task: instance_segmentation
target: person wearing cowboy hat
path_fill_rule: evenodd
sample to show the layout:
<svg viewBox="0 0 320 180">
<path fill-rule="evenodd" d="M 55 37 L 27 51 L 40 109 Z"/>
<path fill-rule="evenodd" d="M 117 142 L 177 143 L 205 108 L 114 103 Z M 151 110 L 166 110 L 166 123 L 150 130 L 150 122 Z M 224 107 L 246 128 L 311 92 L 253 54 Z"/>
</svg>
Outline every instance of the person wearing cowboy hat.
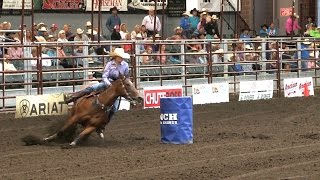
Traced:
<svg viewBox="0 0 320 180">
<path fill-rule="evenodd" d="M 49 31 L 48 30 L 48 35 L 52 35 L 56 40 L 58 36 L 58 25 L 56 24 L 52 24 Z"/>
<path fill-rule="evenodd" d="M 193 15 L 189 18 L 190 22 L 190 27 L 192 32 L 194 32 L 197 28 L 198 25 L 200 21 L 199 12 L 196 8 L 195 8 L 191 10 L 190 13 L 191 14 Z"/>
<path fill-rule="evenodd" d="M 114 27 L 118 25 L 119 27 L 121 24 L 121 19 L 118 15 L 118 11 L 117 7 L 114 7 L 110 9 L 111 14 L 108 18 L 106 22 L 106 26 L 109 32 L 109 36 L 111 35 L 114 30 Z"/>
<path fill-rule="evenodd" d="M 206 23 L 204 27 L 205 28 L 206 34 L 207 39 L 212 39 L 216 37 L 216 38 L 220 38 L 220 35 L 218 25 L 216 20 L 218 19 L 216 15 L 212 15 L 214 16 L 207 16 L 206 19 Z"/>
<path fill-rule="evenodd" d="M 180 19 L 180 27 L 182 27 L 183 31 L 183 35 L 187 37 L 188 38 L 190 38 L 191 24 L 189 17 L 192 15 L 188 14 L 190 13 L 186 11 L 186 13 L 185 11 L 182 15 L 184 16 Z"/>
<path fill-rule="evenodd" d="M 295 12 L 292 17 L 291 15 L 286 21 L 285 27 L 287 36 L 295 35 L 295 31 L 301 30 L 301 28 L 298 23 L 299 15 L 298 16 Z"/>
<path fill-rule="evenodd" d="M 200 28 L 200 27 L 204 27 L 206 24 L 206 19 L 208 14 L 206 13 L 208 12 L 202 12 L 200 15 L 200 21 L 197 26 L 198 31 Z"/>
<path fill-rule="evenodd" d="M 112 86 L 112 82 L 113 82 L 120 78 L 121 75 L 126 76 L 124 77 L 129 78 L 129 68 L 128 63 L 123 60 L 125 59 L 129 59 L 130 55 L 127 53 L 125 53 L 123 48 L 115 48 L 115 50 L 109 54 L 111 58 L 111 59 L 106 65 L 102 76 L 102 80 L 100 83 L 94 84 L 80 91 L 76 92 L 72 94 L 65 93 L 64 95 L 66 104 L 72 102 L 81 97 L 89 94 L 94 91 L 97 91 L 102 90 L 111 86 Z M 119 104 L 120 102 L 120 98 L 117 98 L 117 99 L 114 103 L 111 110 L 110 109 L 108 117 L 110 121 L 111 119 L 114 114 L 114 113 L 118 111 Z M 100 133 L 103 133 L 103 127 L 100 131 Z"/>
</svg>

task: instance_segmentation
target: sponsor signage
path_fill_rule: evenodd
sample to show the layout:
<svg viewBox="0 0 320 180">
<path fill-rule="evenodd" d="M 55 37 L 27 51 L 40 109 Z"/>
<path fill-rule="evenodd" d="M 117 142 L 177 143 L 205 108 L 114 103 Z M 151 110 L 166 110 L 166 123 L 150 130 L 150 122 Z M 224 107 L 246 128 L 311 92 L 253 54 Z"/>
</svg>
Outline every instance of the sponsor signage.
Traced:
<svg viewBox="0 0 320 180">
<path fill-rule="evenodd" d="M 292 14 L 292 7 L 288 7 L 290 8 L 280 8 L 280 16 L 284 17 L 289 16 L 293 15 Z"/>
<path fill-rule="evenodd" d="M 131 2 L 129 2 L 128 7 L 130 7 L 136 9 L 149 10 L 150 8 L 154 8 L 155 6 L 155 1 L 153 0 L 131 0 Z M 163 6 L 163 2 L 164 3 L 164 7 L 166 10 L 167 6 L 168 0 L 163 0 L 165 1 L 159 0 L 158 0 L 157 5 L 157 10 L 162 10 Z"/>
<path fill-rule="evenodd" d="M 229 102 L 229 84 L 226 82 L 224 83 L 205 84 L 199 85 L 193 85 L 192 88 L 193 104 L 201 104 L 214 103 Z"/>
<path fill-rule="evenodd" d="M 160 114 L 160 124 L 178 124 L 178 113 L 162 113 L 164 114 Z"/>
<path fill-rule="evenodd" d="M 3 0 L 2 3 L 2 9 L 22 9 L 22 0 Z M 24 10 L 25 9 L 31 9 L 31 4 L 32 0 L 25 0 Z"/>
<path fill-rule="evenodd" d="M 308 95 L 314 95 L 313 81 L 312 77 L 307 77 L 309 78 L 298 78 L 288 79 L 284 79 L 284 96 L 287 97 L 297 97 L 308 96 L 304 93 L 308 93 Z M 309 92 L 306 92 L 307 91 Z"/>
<path fill-rule="evenodd" d="M 101 11 L 110 11 L 111 8 L 116 7 L 120 11 L 127 11 L 127 0 L 101 0 L 102 4 L 101 5 Z M 86 11 L 91 11 L 92 9 L 92 1 L 93 1 L 94 5 L 93 9 L 94 11 L 98 11 L 99 9 L 99 0 L 91 0 L 86 0 Z"/>
<path fill-rule="evenodd" d="M 83 9 L 84 5 L 84 0 L 43 0 L 42 9 L 45 10 L 68 10 Z"/>
<path fill-rule="evenodd" d="M 241 81 L 240 84 L 240 90 L 239 101 L 258 100 L 267 99 L 271 99 L 273 96 L 273 80 L 264 80 L 260 81 Z"/>
<path fill-rule="evenodd" d="M 144 88 L 143 92 L 144 94 L 144 108 L 159 108 L 160 106 L 160 98 L 165 97 L 182 97 L 183 93 L 182 86 L 164 86 L 162 87 L 156 87 Z"/>
<path fill-rule="evenodd" d="M 16 99 L 16 109 L 15 118 L 21 118 L 38 116 L 53 115 L 63 115 L 68 113 L 68 105 L 64 103 L 64 97 L 62 93 L 60 94 L 53 94 L 37 95 L 21 96 L 17 96 Z"/>
</svg>

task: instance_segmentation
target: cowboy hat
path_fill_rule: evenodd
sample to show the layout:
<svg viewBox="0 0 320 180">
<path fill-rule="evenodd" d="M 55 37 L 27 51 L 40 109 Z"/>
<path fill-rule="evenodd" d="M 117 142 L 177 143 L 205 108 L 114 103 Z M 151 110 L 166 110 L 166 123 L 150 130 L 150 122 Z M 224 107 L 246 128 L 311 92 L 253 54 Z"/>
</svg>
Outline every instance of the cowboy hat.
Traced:
<svg viewBox="0 0 320 180">
<path fill-rule="evenodd" d="M 189 16 L 190 18 L 191 14 L 187 11 L 182 14 L 184 16 Z"/>
<path fill-rule="evenodd" d="M 155 38 L 161 38 L 161 37 L 158 33 L 157 35 L 156 33 Z"/>
<path fill-rule="evenodd" d="M 86 24 L 86 26 L 92 26 L 92 25 L 91 21 L 87 21 Z"/>
<path fill-rule="evenodd" d="M 217 20 L 219 19 L 216 15 L 212 15 L 212 19 Z"/>
<path fill-rule="evenodd" d="M 252 49 L 254 48 L 249 45 L 245 45 L 245 49 L 253 50 Z"/>
<path fill-rule="evenodd" d="M 207 15 L 207 12 L 202 12 L 200 15 L 200 16 Z"/>
<path fill-rule="evenodd" d="M 48 31 L 47 30 L 45 26 L 42 26 L 39 30 L 39 31 L 44 32 Z"/>
<path fill-rule="evenodd" d="M 90 75 L 94 75 L 95 73 L 96 72 L 89 71 L 88 73 L 88 77 Z"/>
<path fill-rule="evenodd" d="M 119 11 L 115 5 L 114 7 L 110 8 L 110 12 L 113 12 L 111 11 L 116 10 L 118 12 Z"/>
<path fill-rule="evenodd" d="M 80 28 L 77 29 L 77 34 L 83 34 L 84 31 Z"/>
<path fill-rule="evenodd" d="M 199 14 L 199 11 L 195 8 L 191 10 L 190 13 L 191 14 L 193 14 L 194 11 L 198 12 L 196 13 Z"/>
<path fill-rule="evenodd" d="M 127 53 L 125 53 L 123 48 L 115 48 L 115 50 L 113 52 L 109 53 L 109 56 L 112 57 L 120 57 L 124 59 L 129 59 L 130 57 L 131 56 Z"/>
<path fill-rule="evenodd" d="M 209 11 L 205 8 L 203 8 L 202 7 L 201 12 L 207 12 Z"/>
<path fill-rule="evenodd" d="M 35 36 L 35 39 L 39 42 L 46 42 L 45 38 L 42 36 Z"/>
<path fill-rule="evenodd" d="M 308 45 L 312 44 L 311 43 L 309 39 L 305 39 L 302 43 L 303 44 Z"/>
<path fill-rule="evenodd" d="M 184 30 L 179 26 L 175 28 L 174 31 L 180 30 Z"/>
<path fill-rule="evenodd" d="M 88 29 L 86 33 L 87 34 L 89 34 L 92 35 L 90 34 L 97 35 L 97 31 L 93 30 L 93 31 L 92 33 L 92 29 Z"/>
<path fill-rule="evenodd" d="M 59 33 L 60 34 L 65 34 L 65 31 L 64 30 L 60 30 Z"/>
</svg>

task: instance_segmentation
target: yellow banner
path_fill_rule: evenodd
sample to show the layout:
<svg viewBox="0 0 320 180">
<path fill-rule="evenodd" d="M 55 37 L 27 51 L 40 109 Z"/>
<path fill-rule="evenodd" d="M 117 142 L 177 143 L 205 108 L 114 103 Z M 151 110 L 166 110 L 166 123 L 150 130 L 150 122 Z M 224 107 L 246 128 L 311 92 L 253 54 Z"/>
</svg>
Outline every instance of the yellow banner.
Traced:
<svg viewBox="0 0 320 180">
<path fill-rule="evenodd" d="M 59 94 L 53 94 L 37 95 L 21 96 L 17 96 L 16 99 L 16 109 L 15 118 L 21 118 L 38 116 L 55 115 L 63 115 L 68 113 L 68 105 L 64 103 L 64 98 L 63 93 Z"/>
</svg>

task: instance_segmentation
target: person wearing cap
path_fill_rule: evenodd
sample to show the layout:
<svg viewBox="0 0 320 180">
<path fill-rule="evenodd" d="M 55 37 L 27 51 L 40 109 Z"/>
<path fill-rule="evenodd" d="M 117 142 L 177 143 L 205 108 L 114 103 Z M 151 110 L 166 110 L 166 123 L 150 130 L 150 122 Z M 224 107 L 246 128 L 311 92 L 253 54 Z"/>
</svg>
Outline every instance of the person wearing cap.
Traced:
<svg viewBox="0 0 320 180">
<path fill-rule="evenodd" d="M 204 27 L 205 28 L 206 34 L 207 39 L 212 39 L 216 37 L 216 38 L 220 38 L 219 27 L 218 29 L 217 19 L 218 19 L 216 15 L 212 15 L 214 16 L 207 16 L 206 21 L 206 23 Z"/>
<path fill-rule="evenodd" d="M 58 28 L 57 24 L 52 24 L 49 31 L 48 30 L 48 35 L 52 35 L 53 37 L 53 38 L 57 39 L 58 37 L 58 30 L 57 32 Z"/>
<path fill-rule="evenodd" d="M 190 17 L 189 18 L 190 22 L 190 26 L 192 33 L 196 30 L 198 25 L 200 21 L 199 12 L 196 8 L 195 8 L 191 10 L 190 13 L 191 14 L 193 15 Z"/>
<path fill-rule="evenodd" d="M 130 55 L 129 54 L 124 52 L 124 49 L 120 48 L 115 48 L 115 50 L 109 54 L 111 58 L 111 59 L 106 65 L 102 76 L 102 80 L 100 83 L 94 84 L 80 91 L 70 94 L 64 93 L 65 99 L 65 103 L 67 104 L 76 100 L 81 97 L 89 94 L 94 91 L 97 91 L 102 90 L 111 86 L 112 86 L 112 82 L 113 82 L 120 78 L 120 74 L 126 77 L 127 78 L 129 78 L 129 68 L 128 63 L 124 61 L 124 59 L 130 59 Z M 114 103 L 111 110 L 109 111 L 108 118 L 110 121 L 113 116 L 118 110 L 120 101 L 120 96 Z M 100 133 L 103 133 L 104 128 L 100 129 Z"/>
<path fill-rule="evenodd" d="M 155 33 L 159 33 L 161 29 L 161 23 L 159 18 L 158 17 L 157 15 L 155 18 L 155 10 L 152 8 L 150 8 L 148 12 L 148 15 L 143 18 L 142 25 L 145 25 L 147 32 L 148 37 L 154 36 L 152 35 Z M 153 25 L 156 24 L 156 26 Z"/>
<path fill-rule="evenodd" d="M 106 26 L 109 32 L 109 34 L 112 34 L 114 31 L 114 27 L 118 25 L 119 27 L 121 24 L 121 19 L 118 15 L 118 11 L 117 7 L 114 7 L 110 9 L 111 15 L 112 16 L 109 16 L 106 22 Z"/>
<path fill-rule="evenodd" d="M 301 30 L 301 28 L 298 23 L 299 15 L 298 16 L 295 12 L 294 15 L 289 17 L 286 21 L 285 28 L 287 36 L 295 35 L 296 34 L 295 31 L 300 30 Z"/>
<path fill-rule="evenodd" d="M 188 38 L 190 38 L 191 24 L 189 17 L 192 15 L 188 14 L 190 13 L 186 11 L 186 13 L 185 11 L 182 15 L 184 16 L 180 19 L 180 27 L 182 27 L 183 31 L 183 35 L 187 37 Z"/>
</svg>

